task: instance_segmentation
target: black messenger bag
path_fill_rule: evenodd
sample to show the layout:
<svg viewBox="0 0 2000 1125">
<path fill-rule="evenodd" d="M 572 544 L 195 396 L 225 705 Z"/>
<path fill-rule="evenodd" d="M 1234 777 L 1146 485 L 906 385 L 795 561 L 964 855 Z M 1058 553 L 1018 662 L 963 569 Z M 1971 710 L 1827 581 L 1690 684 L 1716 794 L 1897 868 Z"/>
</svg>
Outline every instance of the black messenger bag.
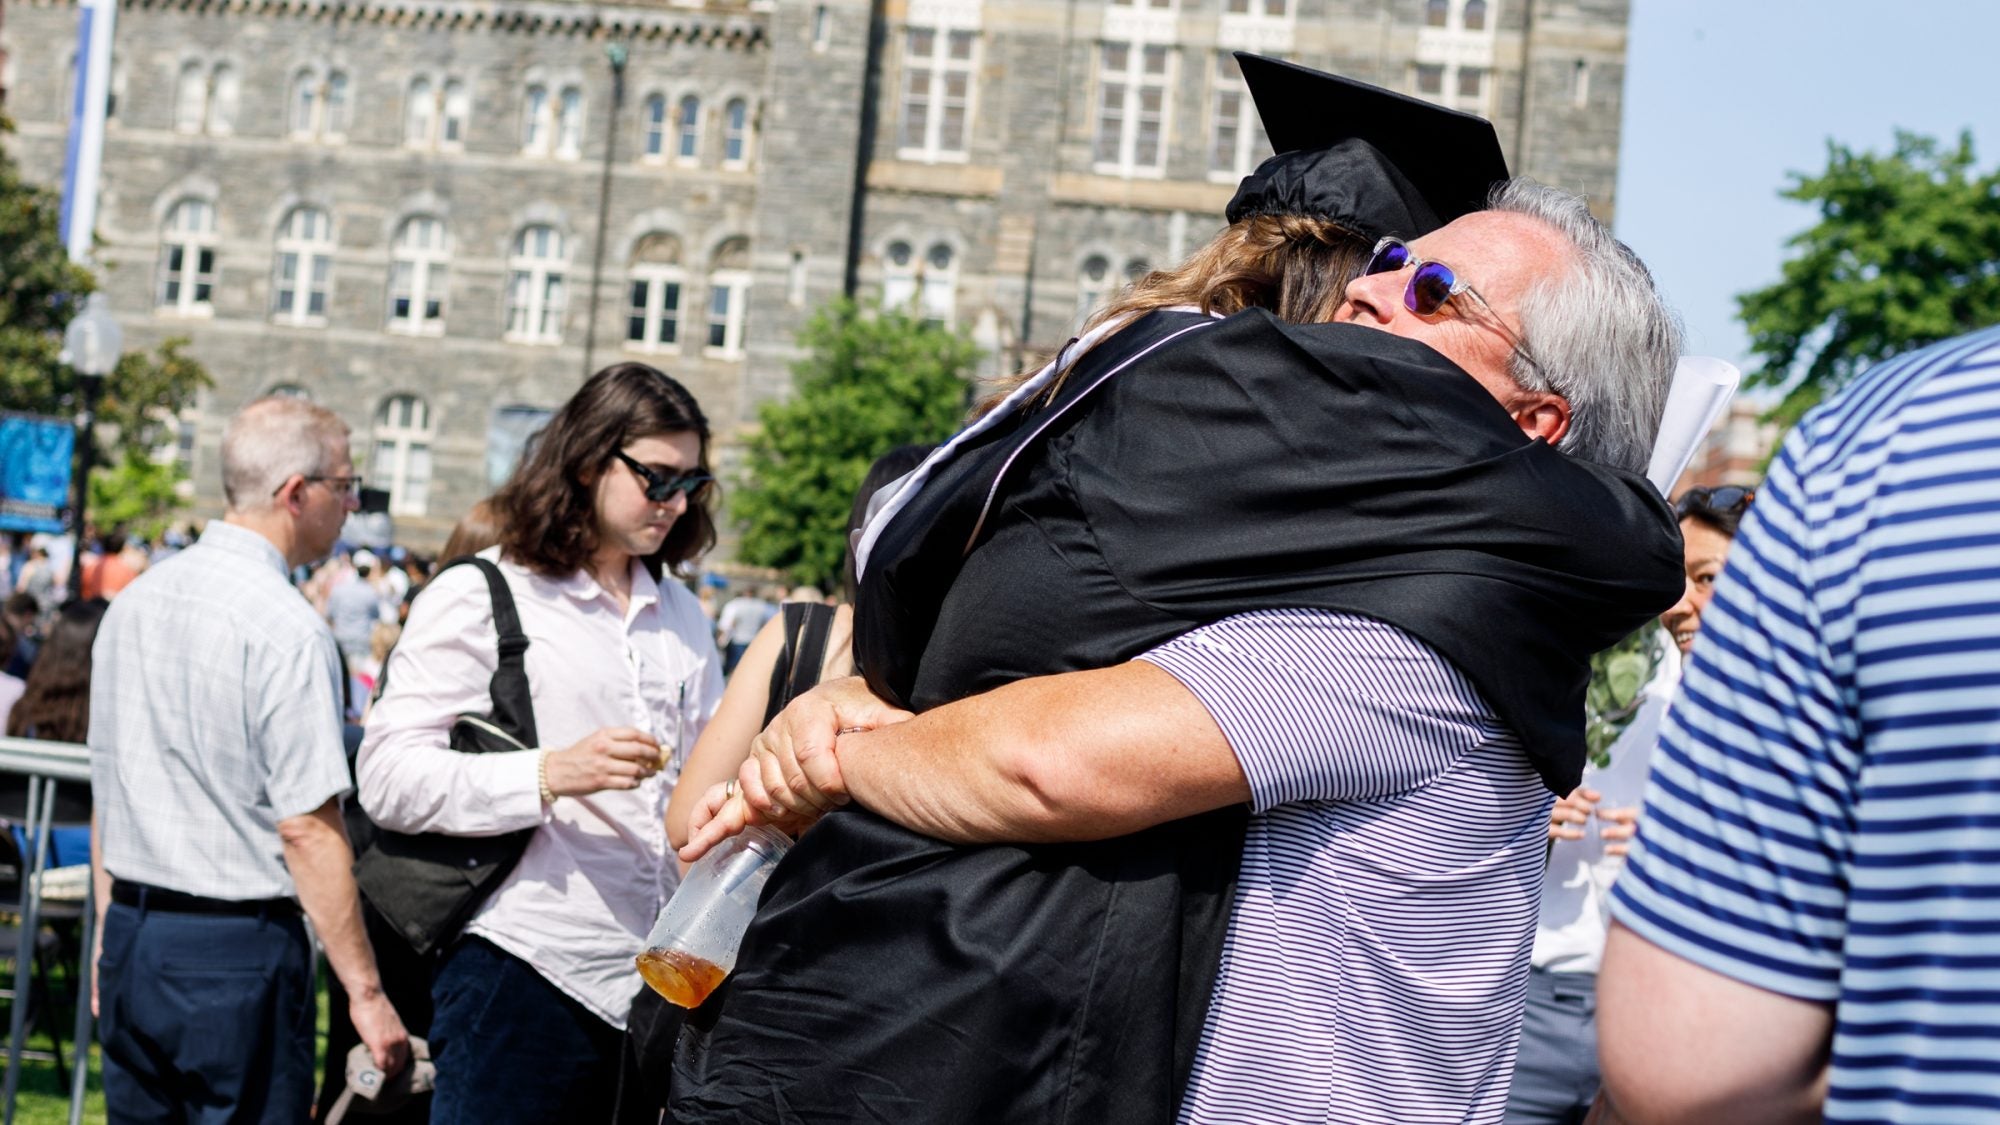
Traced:
<svg viewBox="0 0 2000 1125">
<path fill-rule="evenodd" d="M 520 858 L 535 831 L 534 827 L 497 835 L 463 836 L 434 833 L 409 834 L 380 829 L 356 862 L 354 873 L 361 895 L 422 956 L 448 945 L 484 900 L 498 888 Z M 449 748 L 460 753 L 511 752 L 535 748 L 538 740 L 531 696 L 522 658 L 528 646 L 506 579 L 491 561 L 467 556 L 446 566 L 477 566 L 489 586 L 500 657 L 489 687 L 491 711 L 487 714 L 460 714 L 449 729 Z"/>
</svg>

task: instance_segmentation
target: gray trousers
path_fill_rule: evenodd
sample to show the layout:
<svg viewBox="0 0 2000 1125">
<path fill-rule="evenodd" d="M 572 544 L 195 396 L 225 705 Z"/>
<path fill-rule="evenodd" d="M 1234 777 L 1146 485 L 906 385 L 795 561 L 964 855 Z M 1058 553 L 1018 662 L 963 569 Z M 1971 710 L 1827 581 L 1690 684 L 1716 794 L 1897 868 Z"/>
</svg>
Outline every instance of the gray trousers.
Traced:
<svg viewBox="0 0 2000 1125">
<path fill-rule="evenodd" d="M 1586 973 L 1553 973 L 1531 968 L 1520 1045 L 1505 1118 L 1506 1125 L 1580 1125 L 1600 1088 L 1595 1023 L 1595 975 Z"/>
</svg>

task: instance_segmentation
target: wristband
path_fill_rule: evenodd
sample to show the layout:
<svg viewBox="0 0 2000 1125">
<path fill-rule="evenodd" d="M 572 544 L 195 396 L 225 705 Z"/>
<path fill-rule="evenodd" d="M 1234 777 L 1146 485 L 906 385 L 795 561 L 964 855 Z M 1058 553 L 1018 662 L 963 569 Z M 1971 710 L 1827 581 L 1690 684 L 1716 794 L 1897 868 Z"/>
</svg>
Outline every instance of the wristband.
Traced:
<svg viewBox="0 0 2000 1125">
<path fill-rule="evenodd" d="M 556 797 L 550 787 L 548 779 L 548 760 L 550 752 L 544 750 L 539 752 L 537 766 L 537 777 L 540 799 L 546 805 L 552 805 Z"/>
</svg>

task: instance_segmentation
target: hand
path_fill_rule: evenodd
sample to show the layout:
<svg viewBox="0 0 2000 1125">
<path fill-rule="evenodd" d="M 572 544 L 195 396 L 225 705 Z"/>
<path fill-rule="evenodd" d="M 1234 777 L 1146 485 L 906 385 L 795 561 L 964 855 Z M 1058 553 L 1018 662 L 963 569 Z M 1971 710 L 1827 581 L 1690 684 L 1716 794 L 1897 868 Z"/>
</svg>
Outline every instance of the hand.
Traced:
<svg viewBox="0 0 2000 1125">
<path fill-rule="evenodd" d="M 818 820 L 818 813 L 808 817 L 783 815 L 770 819 L 757 814 L 733 788 L 735 782 L 712 785 L 690 815 L 690 842 L 678 851 L 677 857 L 683 865 L 692 864 L 713 848 L 753 824 L 766 824 L 796 838 Z"/>
<path fill-rule="evenodd" d="M 374 1062 L 387 1079 L 399 1073 L 409 1060 L 409 1037 L 399 1016 L 382 992 L 378 988 L 350 996 L 350 1018 L 361 1042 L 367 1045 Z"/>
<path fill-rule="evenodd" d="M 628 727 L 599 729 L 567 749 L 548 753 L 546 771 L 549 790 L 557 796 L 581 796 L 607 790 L 631 790 L 661 768 L 662 756 L 658 741 L 650 733 Z"/>
<path fill-rule="evenodd" d="M 1590 813 L 1601 796 L 1599 792 L 1580 785 L 1567 796 L 1559 799 L 1552 810 L 1548 836 L 1550 840 L 1581 840 L 1585 831 L 1581 826 L 1587 823 Z"/>
<path fill-rule="evenodd" d="M 91 962 L 90 983 L 91 987 L 90 1000 L 91 1011 L 93 1018 L 101 1018 L 99 1006 L 99 984 L 101 976 L 101 961 L 103 942 L 103 912 L 99 911 L 97 922 L 93 931 L 93 944 L 90 952 Z"/>
<path fill-rule="evenodd" d="M 753 813 L 769 823 L 791 816 L 811 821 L 848 801 L 848 792 L 834 751 L 839 734 L 874 729 L 911 718 L 910 713 L 889 705 L 872 694 L 859 676 L 829 681 L 793 700 L 752 743 L 750 756 L 739 770 L 740 795 Z"/>
<path fill-rule="evenodd" d="M 1599 809 L 1596 814 L 1600 820 L 1606 822 L 1600 829 L 1600 836 L 1606 843 L 1605 852 L 1606 856 L 1625 856 L 1629 850 L 1629 840 L 1636 835 L 1640 810 L 1635 807 L 1613 809 Z"/>
</svg>

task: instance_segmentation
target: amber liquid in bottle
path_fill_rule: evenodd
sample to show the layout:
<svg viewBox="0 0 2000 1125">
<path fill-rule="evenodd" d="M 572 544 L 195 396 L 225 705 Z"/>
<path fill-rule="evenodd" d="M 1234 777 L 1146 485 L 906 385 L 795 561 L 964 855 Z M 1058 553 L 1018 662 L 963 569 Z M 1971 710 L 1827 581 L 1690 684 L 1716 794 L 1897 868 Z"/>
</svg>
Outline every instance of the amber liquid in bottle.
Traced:
<svg viewBox="0 0 2000 1125">
<path fill-rule="evenodd" d="M 728 970 L 705 960 L 677 950 L 646 950 L 635 959 L 641 975 L 652 988 L 670 1002 L 689 1009 L 697 1008 L 726 977 Z"/>
</svg>

